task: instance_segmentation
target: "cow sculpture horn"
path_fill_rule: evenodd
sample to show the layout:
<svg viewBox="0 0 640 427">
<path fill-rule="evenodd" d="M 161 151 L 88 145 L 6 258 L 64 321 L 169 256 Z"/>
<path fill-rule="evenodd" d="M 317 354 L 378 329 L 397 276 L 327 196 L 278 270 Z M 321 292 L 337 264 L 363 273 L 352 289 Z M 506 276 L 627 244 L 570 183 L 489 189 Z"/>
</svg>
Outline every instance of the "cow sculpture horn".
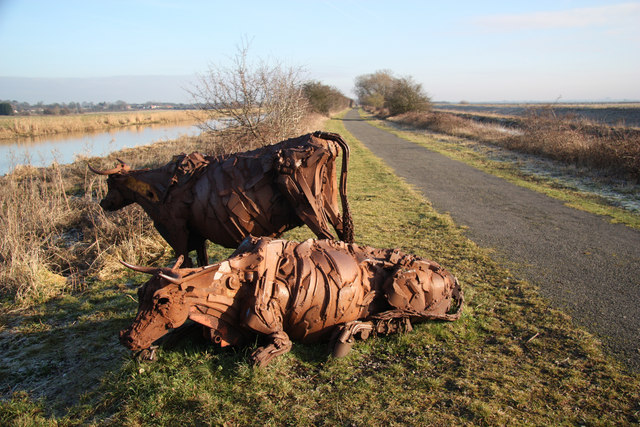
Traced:
<svg viewBox="0 0 640 427">
<path fill-rule="evenodd" d="M 160 271 L 161 271 L 161 269 L 156 267 L 145 267 L 133 265 L 121 260 L 120 259 L 120 263 L 132 270 L 139 272 L 153 275 Z"/>
<path fill-rule="evenodd" d="M 120 260 L 120 263 L 129 268 L 135 271 L 152 275 L 158 274 L 162 277 L 174 283 L 178 283 L 180 279 L 169 275 L 172 274 L 176 274 L 181 275 L 178 271 L 184 260 L 184 256 L 180 255 L 177 260 L 175 264 L 171 269 L 167 268 L 149 267 L 138 266 L 128 263 L 124 261 Z M 186 272 L 189 273 L 196 271 L 202 270 L 202 268 L 190 268 L 186 269 L 181 269 L 182 273 Z"/>
<path fill-rule="evenodd" d="M 87 165 L 91 171 L 97 174 L 102 175 L 109 175 L 121 172 L 126 172 L 130 170 L 130 168 L 126 163 L 119 159 L 116 160 L 120 163 L 120 164 L 113 168 L 108 170 L 102 171 L 98 170 L 94 168 L 89 164 Z"/>
<path fill-rule="evenodd" d="M 159 273 L 159 277 L 160 277 L 174 284 L 178 285 L 182 283 L 182 280 L 163 273 Z"/>
</svg>

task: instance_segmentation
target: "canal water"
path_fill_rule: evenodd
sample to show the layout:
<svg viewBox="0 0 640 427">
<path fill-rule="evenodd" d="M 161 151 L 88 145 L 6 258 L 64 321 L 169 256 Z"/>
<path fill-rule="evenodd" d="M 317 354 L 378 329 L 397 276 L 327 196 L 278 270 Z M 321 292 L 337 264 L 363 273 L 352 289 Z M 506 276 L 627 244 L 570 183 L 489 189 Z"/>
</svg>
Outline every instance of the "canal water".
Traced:
<svg viewBox="0 0 640 427">
<path fill-rule="evenodd" d="M 9 141 L 0 141 L 0 176 L 13 170 L 17 165 L 26 164 L 39 167 L 50 165 L 55 162 L 61 164 L 72 163 L 77 155 L 92 156 L 103 156 L 126 147 L 130 148 L 164 140 L 172 140 L 184 135 L 198 135 L 202 131 L 195 125 L 149 125 L 120 128 L 98 133 L 70 134 L 31 138 Z"/>
</svg>

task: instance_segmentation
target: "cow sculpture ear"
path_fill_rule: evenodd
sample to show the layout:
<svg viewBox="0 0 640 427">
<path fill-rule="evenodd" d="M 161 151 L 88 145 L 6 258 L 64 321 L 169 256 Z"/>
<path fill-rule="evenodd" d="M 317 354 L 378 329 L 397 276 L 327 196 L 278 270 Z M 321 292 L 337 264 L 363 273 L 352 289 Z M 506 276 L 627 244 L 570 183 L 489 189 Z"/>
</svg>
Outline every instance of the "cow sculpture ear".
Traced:
<svg viewBox="0 0 640 427">
<path fill-rule="evenodd" d="M 180 268 L 184 261 L 184 257 L 185 256 L 181 255 L 177 258 L 175 265 L 172 268 L 172 270 L 176 270 Z"/>
<path fill-rule="evenodd" d="M 128 172 L 131 170 L 130 166 L 125 163 L 125 162 L 118 158 L 116 159 L 119 163 L 118 167 L 120 168 L 121 172 Z"/>
</svg>

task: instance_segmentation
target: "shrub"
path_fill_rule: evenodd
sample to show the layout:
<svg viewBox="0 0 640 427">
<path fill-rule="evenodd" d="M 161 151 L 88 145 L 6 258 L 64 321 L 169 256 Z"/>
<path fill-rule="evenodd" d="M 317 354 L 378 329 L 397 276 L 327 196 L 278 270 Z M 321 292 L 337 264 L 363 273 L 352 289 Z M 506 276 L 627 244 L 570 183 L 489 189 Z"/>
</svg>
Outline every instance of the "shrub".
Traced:
<svg viewBox="0 0 640 427">
<path fill-rule="evenodd" d="M 396 115 L 408 112 L 420 112 L 430 110 L 430 98 L 422 91 L 422 85 L 413 81 L 411 77 L 396 79 L 393 84 L 392 88 L 386 99 L 385 106 L 388 108 L 391 115 Z"/>
<path fill-rule="evenodd" d="M 372 74 L 357 76 L 355 83 L 355 91 L 358 97 L 358 102 L 364 106 L 368 106 L 379 109 L 384 107 L 384 104 L 392 88 L 395 79 L 390 71 L 386 70 L 381 70 Z"/>
<path fill-rule="evenodd" d="M 303 92 L 307 100 L 312 111 L 322 114 L 327 116 L 334 112 L 337 112 L 346 108 L 350 105 L 351 100 L 334 87 L 323 84 L 317 81 L 309 81 L 303 85 Z"/>
<path fill-rule="evenodd" d="M 386 110 L 385 114 L 396 115 L 414 111 L 415 112 L 428 111 L 431 106 L 429 98 L 423 90 L 421 84 L 414 82 L 411 77 L 395 78 L 390 71 L 384 70 L 372 74 L 359 76 L 356 78 L 355 87 L 355 91 L 358 96 L 359 103 L 366 108 L 376 110 L 380 113 L 382 110 Z"/>
</svg>

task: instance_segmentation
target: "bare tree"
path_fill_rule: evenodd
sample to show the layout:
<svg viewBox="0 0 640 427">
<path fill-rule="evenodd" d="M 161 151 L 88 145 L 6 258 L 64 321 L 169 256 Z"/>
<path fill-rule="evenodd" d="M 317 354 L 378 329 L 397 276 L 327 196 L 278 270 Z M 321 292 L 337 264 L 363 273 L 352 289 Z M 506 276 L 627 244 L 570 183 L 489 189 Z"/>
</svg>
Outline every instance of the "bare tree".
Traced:
<svg viewBox="0 0 640 427">
<path fill-rule="evenodd" d="M 363 105 L 368 105 L 377 108 L 383 108 L 385 102 L 392 90 L 394 84 L 395 78 L 390 70 L 379 70 L 372 74 L 363 75 L 356 77 L 355 86 L 355 91 L 358 97 L 358 102 Z"/>
<path fill-rule="evenodd" d="M 280 64 L 261 61 L 254 65 L 248 62 L 248 43 L 244 41 L 238 46 L 236 55 L 231 59 L 231 66 L 211 65 L 207 73 L 199 76 L 198 82 L 190 93 L 196 101 L 207 114 L 208 119 L 203 125 L 206 130 L 217 132 L 221 130 L 232 134 L 244 143 L 250 140 L 261 145 L 271 144 L 299 134 L 303 119 L 307 111 L 307 102 L 303 93 L 301 77 L 303 73 L 303 68 L 284 67 Z"/>
</svg>

